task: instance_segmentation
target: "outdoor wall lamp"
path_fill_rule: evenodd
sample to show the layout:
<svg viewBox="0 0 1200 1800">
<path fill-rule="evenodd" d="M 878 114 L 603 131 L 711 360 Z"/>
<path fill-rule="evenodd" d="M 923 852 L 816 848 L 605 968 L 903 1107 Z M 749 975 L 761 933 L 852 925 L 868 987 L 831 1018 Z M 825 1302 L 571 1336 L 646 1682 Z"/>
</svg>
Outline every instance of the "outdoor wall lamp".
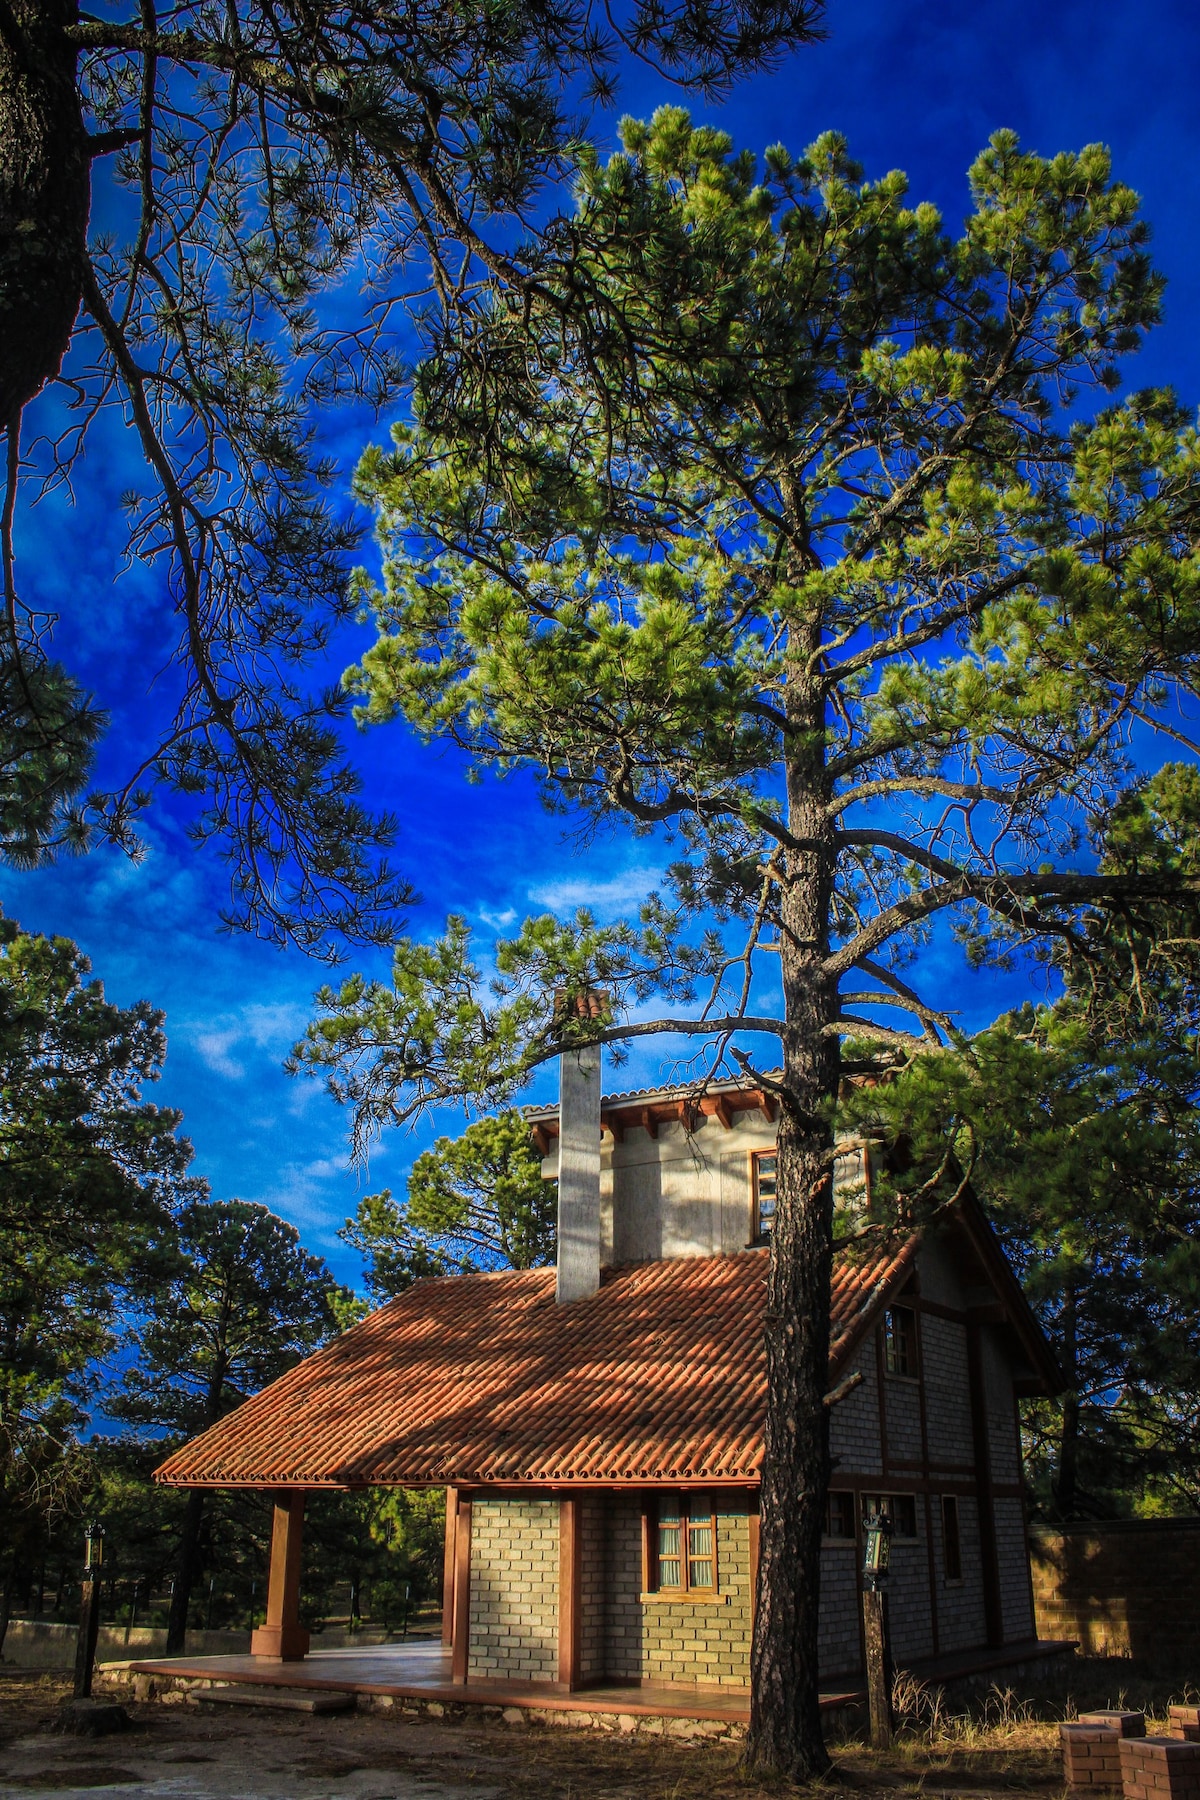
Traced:
<svg viewBox="0 0 1200 1800">
<path fill-rule="evenodd" d="M 864 1522 L 863 1582 L 868 1591 L 880 1591 L 886 1583 L 890 1560 L 890 1549 L 894 1528 L 892 1519 L 886 1514 L 876 1514 Z"/>
<path fill-rule="evenodd" d="M 102 1523 L 94 1522 L 88 1526 L 86 1532 L 85 1569 L 89 1571 L 98 1569 L 102 1563 L 105 1531 Z"/>
</svg>

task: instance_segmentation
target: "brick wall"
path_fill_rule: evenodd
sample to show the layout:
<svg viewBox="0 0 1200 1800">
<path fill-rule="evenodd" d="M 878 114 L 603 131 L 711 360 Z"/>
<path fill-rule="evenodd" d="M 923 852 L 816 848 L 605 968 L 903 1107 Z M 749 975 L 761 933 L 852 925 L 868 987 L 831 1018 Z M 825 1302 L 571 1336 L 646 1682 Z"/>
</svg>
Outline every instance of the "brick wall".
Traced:
<svg viewBox="0 0 1200 1800">
<path fill-rule="evenodd" d="M 921 1319 L 921 1331 L 930 1457 L 934 1467 L 968 1467 L 973 1465 L 973 1444 L 966 1354 L 966 1328 L 962 1324 L 927 1313 Z"/>
<path fill-rule="evenodd" d="M 639 1680 L 642 1673 L 642 1604 L 639 1598 L 641 1587 L 642 1531 L 640 1502 L 632 1497 L 612 1500 L 607 1507 L 605 1555 L 608 1600 L 605 1625 L 606 1673 L 614 1680 Z"/>
<path fill-rule="evenodd" d="M 1035 1626 L 1031 1606 L 1031 1593 L 1023 1508 L 1021 1499 L 998 1497 L 993 1502 L 994 1508 L 997 1554 L 1004 1639 L 1012 1641 L 1035 1636 Z"/>
<path fill-rule="evenodd" d="M 944 1546 L 940 1497 L 935 1497 L 933 1503 L 935 1571 L 938 1599 L 939 1650 L 943 1655 L 983 1644 L 986 1634 L 978 1510 L 974 1497 L 959 1495 L 958 1504 L 962 1575 L 957 1581 L 947 1581 L 945 1573 Z"/>
<path fill-rule="evenodd" d="M 868 1339 L 860 1348 L 852 1362 L 852 1369 L 863 1374 L 863 1382 L 833 1408 L 830 1424 L 830 1449 L 834 1464 L 833 1487 L 839 1486 L 839 1476 L 850 1474 L 877 1475 L 881 1467 L 881 1449 L 878 1406 L 878 1384 L 874 1343 Z"/>
<path fill-rule="evenodd" d="M 606 1509 L 603 1499 L 589 1498 L 581 1501 L 580 1542 L 581 1571 L 580 1594 L 580 1676 L 582 1680 L 598 1680 L 606 1673 Z"/>
<path fill-rule="evenodd" d="M 559 1508 L 556 1501 L 477 1497 L 473 1500 L 471 1548 L 469 1678 L 501 1676 L 551 1681 L 557 1676 L 558 1621 Z"/>
<path fill-rule="evenodd" d="M 822 1548 L 819 1632 L 819 1665 L 822 1679 L 832 1679 L 857 1672 L 862 1664 L 857 1543 L 828 1543 Z"/>
<path fill-rule="evenodd" d="M 1030 1538 L 1038 1636 L 1077 1639 L 1085 1653 L 1129 1656 L 1168 1668 L 1200 1656 L 1200 1519 L 1158 1520 L 1032 1528 Z"/>
<path fill-rule="evenodd" d="M 742 1687 L 748 1685 L 751 1619 L 749 1523 L 746 1511 L 718 1510 L 716 1515 L 719 1594 L 715 1601 L 647 1600 L 642 1609 L 642 1675 L 644 1679 L 686 1681 Z"/>
</svg>

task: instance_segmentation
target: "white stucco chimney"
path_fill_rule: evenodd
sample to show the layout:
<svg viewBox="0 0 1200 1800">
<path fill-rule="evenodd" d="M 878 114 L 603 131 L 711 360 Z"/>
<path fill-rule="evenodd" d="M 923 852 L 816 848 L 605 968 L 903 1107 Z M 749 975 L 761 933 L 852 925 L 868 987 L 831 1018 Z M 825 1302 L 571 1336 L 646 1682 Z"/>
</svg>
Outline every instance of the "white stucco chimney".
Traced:
<svg viewBox="0 0 1200 1800">
<path fill-rule="evenodd" d="M 556 1301 L 564 1304 L 597 1292 L 600 1279 L 601 1046 L 593 1044 L 566 1051 L 560 1058 L 560 1084 Z"/>
</svg>

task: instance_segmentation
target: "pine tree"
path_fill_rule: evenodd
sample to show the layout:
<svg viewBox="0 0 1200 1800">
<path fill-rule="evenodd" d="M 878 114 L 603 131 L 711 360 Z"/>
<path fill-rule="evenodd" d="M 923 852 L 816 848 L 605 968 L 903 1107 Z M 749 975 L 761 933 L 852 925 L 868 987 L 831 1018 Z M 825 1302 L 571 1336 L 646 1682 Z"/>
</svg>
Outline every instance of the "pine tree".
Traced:
<svg viewBox="0 0 1200 1800">
<path fill-rule="evenodd" d="M 620 154 L 580 157 L 577 214 L 554 233 L 542 277 L 556 306 L 504 284 L 420 372 L 418 424 L 363 460 L 358 491 L 377 508 L 386 562 L 381 589 L 362 584 L 380 634 L 354 674 L 365 724 L 403 718 L 422 735 L 460 745 L 476 769 L 532 768 L 551 807 L 570 808 L 585 825 L 661 831 L 678 850 L 670 887 L 623 925 L 537 918 L 496 948 L 494 988 L 481 979 L 462 919 L 437 944 L 398 943 L 391 984 L 357 978 L 325 992 L 296 1064 L 330 1076 L 364 1134 L 465 1094 L 478 1106 L 505 1104 L 537 1064 L 584 1037 L 618 1045 L 665 1031 L 684 1037 L 709 1074 L 741 1069 L 779 1097 L 778 1184 L 765 1328 L 768 1383 L 748 1761 L 806 1779 L 826 1767 L 817 1700 L 817 1597 L 828 1456 L 826 1409 L 834 1115 L 842 1076 L 946 1043 L 950 1021 L 906 966 L 941 916 L 977 959 L 1081 939 L 1081 920 L 1194 910 L 1195 875 L 1167 854 L 1098 861 L 1118 808 L 1161 850 L 1163 825 L 1126 754 L 1135 723 L 1151 745 L 1165 700 L 1194 691 L 1200 637 L 1197 433 L 1168 393 L 1104 402 L 1160 305 L 1136 201 L 1099 146 L 1043 160 L 1000 132 L 970 170 L 973 209 L 957 239 L 896 173 L 868 182 L 834 134 L 797 159 L 777 146 L 763 164 L 670 107 L 624 127 Z M 609 1011 L 593 1020 L 555 1002 L 560 993 L 605 993 Z M 576 332 L 578 305 L 608 329 Z"/>
<path fill-rule="evenodd" d="M 378 1302 L 388 1300 L 420 1278 L 482 1267 L 530 1268 L 554 1260 L 558 1183 L 544 1180 L 524 1119 L 518 1110 L 473 1122 L 457 1140 L 445 1136 L 415 1160 L 402 1204 L 393 1200 L 389 1190 L 365 1197 L 340 1235 L 367 1259 L 367 1285 Z"/>
<path fill-rule="evenodd" d="M 185 1439 L 205 1430 L 314 1349 L 337 1328 L 330 1297 L 335 1284 L 325 1262 L 302 1249 L 296 1229 L 257 1203 L 201 1200 L 191 1202 L 176 1213 L 176 1267 L 149 1293 L 136 1366 L 126 1374 L 121 1395 L 107 1407 L 113 1418 Z M 168 1629 L 168 1652 L 182 1652 L 193 1588 L 200 1571 L 199 1551 L 206 1508 L 203 1489 L 188 1492 L 183 1515 Z"/>
<path fill-rule="evenodd" d="M 336 725 L 343 701 L 304 678 L 345 616 L 346 561 L 357 526 L 329 496 L 336 469 L 315 438 L 319 412 L 342 401 L 392 405 L 405 387 L 406 335 L 436 328 L 437 315 L 474 307 L 489 269 L 538 288 L 537 254 L 514 253 L 515 224 L 542 207 L 578 126 L 577 108 L 610 95 L 619 51 L 654 62 L 667 78 L 711 92 L 814 36 L 813 0 L 599 4 L 444 4 L 359 0 L 339 11 L 235 0 L 220 9 L 189 0 L 165 13 L 135 5 L 86 16 L 64 0 L 11 0 L 0 17 L 0 430 L 7 447 L 0 524 L 0 815 L 29 804 L 21 834 L 41 852 L 103 834 L 134 850 L 138 816 L 159 780 L 201 799 L 191 823 L 200 839 L 217 838 L 233 864 L 230 915 L 269 936 L 327 949 L 340 933 L 379 940 L 410 893 L 383 862 L 393 825 L 363 809 Z M 109 793 L 81 795 L 101 718 L 91 698 L 47 654 L 48 621 L 32 566 L 18 578 L 16 555 L 24 497 L 84 475 L 82 451 L 108 407 L 135 432 L 145 465 L 123 496 L 130 556 L 159 568 L 177 609 L 175 714 L 136 767 L 126 761 Z M 63 373 L 59 396 L 38 398 Z"/>
<path fill-rule="evenodd" d="M 188 1189 L 185 1173 L 192 1147 L 176 1134 L 181 1115 L 143 1101 L 142 1086 L 158 1079 L 165 1053 L 161 1014 L 144 1002 L 124 1009 L 108 1001 L 86 958 L 70 940 L 23 932 L 12 920 L 0 920 L 0 1534 L 9 1558 L 23 1557 L 43 1539 L 50 1520 L 70 1504 L 81 1476 L 73 1450 L 100 1381 L 102 1361 L 119 1339 L 122 1305 L 160 1270 L 170 1234 L 170 1209 Z"/>
</svg>

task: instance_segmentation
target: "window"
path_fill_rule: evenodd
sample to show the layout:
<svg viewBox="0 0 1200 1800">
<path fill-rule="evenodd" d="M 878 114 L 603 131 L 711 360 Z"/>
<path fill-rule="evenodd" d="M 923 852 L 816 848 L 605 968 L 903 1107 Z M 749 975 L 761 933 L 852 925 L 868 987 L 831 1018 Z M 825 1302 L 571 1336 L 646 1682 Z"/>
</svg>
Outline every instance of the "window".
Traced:
<svg viewBox="0 0 1200 1800">
<path fill-rule="evenodd" d="M 654 1586 L 660 1590 L 715 1592 L 717 1584 L 715 1523 L 711 1503 L 707 1496 L 662 1496 L 657 1504 L 654 1545 L 656 1568 Z"/>
<path fill-rule="evenodd" d="M 879 1515 L 886 1515 L 892 1519 L 895 1540 L 915 1539 L 917 1535 L 915 1497 L 911 1495 L 881 1494 L 863 1494 L 862 1499 L 862 1513 L 864 1522 Z"/>
<path fill-rule="evenodd" d="M 909 1308 L 897 1306 L 887 1309 L 884 1330 L 884 1358 L 886 1374 L 914 1378 L 917 1374 L 915 1313 Z"/>
<path fill-rule="evenodd" d="M 777 1160 L 776 1151 L 755 1152 L 752 1159 L 752 1173 L 754 1196 L 754 1236 L 757 1241 L 769 1236 L 773 1220 L 776 1202 Z"/>
<path fill-rule="evenodd" d="M 851 1492 L 829 1492 L 827 1499 L 825 1536 L 829 1539 L 854 1541 L 855 1535 L 854 1497 Z"/>
<path fill-rule="evenodd" d="M 941 1502 L 942 1510 L 944 1566 L 946 1582 L 956 1582 L 962 1579 L 962 1563 L 958 1500 L 955 1495 L 944 1495 Z"/>
</svg>

